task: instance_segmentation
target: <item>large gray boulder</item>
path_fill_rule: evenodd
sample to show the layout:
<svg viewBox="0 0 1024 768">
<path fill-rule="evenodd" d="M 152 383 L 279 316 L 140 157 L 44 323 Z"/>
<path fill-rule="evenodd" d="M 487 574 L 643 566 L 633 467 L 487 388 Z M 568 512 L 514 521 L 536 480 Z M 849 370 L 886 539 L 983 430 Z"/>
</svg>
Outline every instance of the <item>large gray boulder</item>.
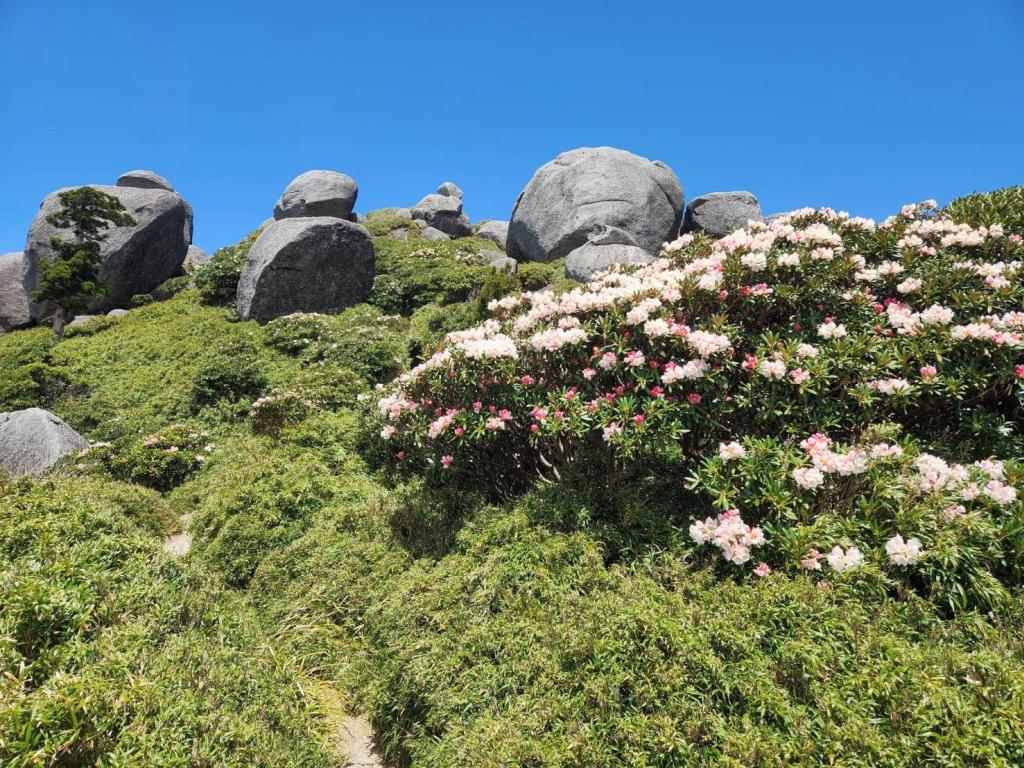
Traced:
<svg viewBox="0 0 1024 768">
<path fill-rule="evenodd" d="M 519 196 L 511 216 L 506 250 L 509 256 L 521 260 L 547 262 L 564 256 L 588 242 L 589 236 L 604 226 L 619 228 L 629 233 L 639 248 L 651 254 L 655 254 L 663 243 L 674 238 L 680 223 L 685 200 L 683 190 L 673 171 L 665 164 L 609 147 L 576 149 L 562 154 L 539 169 Z"/>
<path fill-rule="evenodd" d="M 375 255 L 371 236 L 364 227 L 336 217 L 305 217 L 279 220 L 262 231 L 250 250 L 239 280 L 237 295 L 237 311 L 242 318 L 263 320 L 298 312 L 336 312 L 364 301 L 372 286 L 375 275 Z"/>
<path fill-rule="evenodd" d="M 757 199 L 752 193 L 745 191 L 711 193 L 693 198 L 686 209 L 680 234 L 702 231 L 715 237 L 722 237 L 737 229 L 746 226 L 749 220 L 762 220 L 762 213 Z"/>
<path fill-rule="evenodd" d="M 476 228 L 475 236 L 482 238 L 487 239 L 494 243 L 503 251 L 506 251 L 509 227 L 509 223 L 505 221 L 495 221 L 491 220 L 483 223 Z"/>
<path fill-rule="evenodd" d="M 88 442 L 58 417 L 48 411 L 38 408 L 30 408 L 25 410 L 0 413 L 0 468 L 16 476 L 41 474 L 66 455 L 88 447 Z"/>
<path fill-rule="evenodd" d="M 31 321 L 28 297 L 21 280 L 23 257 L 22 251 L 0 255 L 0 329 L 7 331 L 28 325 Z"/>
<path fill-rule="evenodd" d="M 183 268 L 186 273 L 191 273 L 210 263 L 211 259 L 203 250 L 193 245 L 189 245 Z"/>
<path fill-rule="evenodd" d="M 459 197 L 436 194 L 431 194 L 423 198 L 412 210 L 413 219 L 424 221 L 427 225 L 447 234 L 454 238 L 465 237 L 472 234 L 472 225 L 468 218 L 463 212 L 463 203 Z"/>
<path fill-rule="evenodd" d="M 451 182 L 445 182 L 440 185 L 437 191 L 437 194 L 454 197 L 461 199 L 463 196 L 463 190 L 453 183 Z"/>
<path fill-rule="evenodd" d="M 134 170 L 121 175 L 116 182 L 116 186 L 121 187 L 127 187 L 147 189 L 159 189 L 172 192 L 175 191 L 171 183 L 161 176 L 151 171 L 145 170 Z"/>
<path fill-rule="evenodd" d="M 440 230 L 433 227 L 427 226 L 421 230 L 419 238 L 430 241 L 445 241 L 452 240 L 450 236 Z"/>
<path fill-rule="evenodd" d="M 128 304 L 133 295 L 149 293 L 163 282 L 179 274 L 191 243 L 193 220 L 192 208 L 179 194 L 162 189 L 96 185 L 89 186 L 117 197 L 137 222 L 135 226 L 113 227 L 105 230 L 106 238 L 101 245 L 102 262 L 97 273 L 108 289 L 106 295 L 90 301 L 89 312 L 105 312 L 112 308 Z M 38 288 L 40 276 L 40 259 L 55 257 L 49 240 L 54 236 L 71 239 L 71 230 L 58 229 L 46 221 L 46 217 L 57 212 L 62 207 L 58 195 L 69 187 L 50 194 L 43 200 L 38 213 L 29 230 L 22 268 L 22 282 L 27 295 Z M 30 311 L 34 320 L 41 320 L 50 309 L 30 302 Z"/>
<path fill-rule="evenodd" d="M 621 229 L 608 227 L 593 233 L 587 243 L 571 251 L 566 258 L 565 269 L 565 276 L 579 282 L 588 282 L 596 273 L 605 271 L 615 264 L 641 265 L 651 263 L 656 258 L 638 246 L 631 234 Z"/>
<path fill-rule="evenodd" d="M 313 170 L 301 174 L 289 184 L 274 209 L 274 218 L 278 220 L 297 217 L 321 217 L 326 216 L 348 219 L 351 214 L 358 195 L 358 187 L 355 181 L 345 174 L 331 171 Z"/>
</svg>

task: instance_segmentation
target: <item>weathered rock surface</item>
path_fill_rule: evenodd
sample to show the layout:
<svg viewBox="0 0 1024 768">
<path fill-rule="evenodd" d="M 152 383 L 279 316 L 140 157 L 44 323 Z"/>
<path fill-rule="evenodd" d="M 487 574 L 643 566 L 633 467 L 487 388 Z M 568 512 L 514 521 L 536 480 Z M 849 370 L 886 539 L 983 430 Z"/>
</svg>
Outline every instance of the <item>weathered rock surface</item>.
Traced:
<svg viewBox="0 0 1024 768">
<path fill-rule="evenodd" d="M 193 245 L 190 245 L 182 268 L 189 273 L 193 272 L 209 263 L 211 259 L 203 250 Z"/>
<path fill-rule="evenodd" d="M 509 223 L 505 221 L 496 221 L 492 220 L 479 225 L 476 230 L 475 235 L 482 238 L 487 239 L 494 243 L 503 251 L 506 251 L 509 228 Z"/>
<path fill-rule="evenodd" d="M 488 256 L 492 257 L 489 266 L 493 267 L 499 271 L 512 276 L 516 275 L 518 268 L 518 262 L 514 259 L 508 257 L 500 253 L 492 251 L 483 251 L 482 253 Z"/>
<path fill-rule="evenodd" d="M 412 211 L 408 208 L 398 208 L 394 210 L 394 214 L 396 217 L 408 219 L 413 219 Z"/>
<path fill-rule="evenodd" d="M 314 217 L 327 216 L 348 219 L 351 214 L 358 195 L 358 187 L 355 181 L 345 174 L 332 171 L 312 170 L 302 174 L 291 182 L 276 205 L 274 211 L 274 218 L 278 220 L 297 217 Z"/>
<path fill-rule="evenodd" d="M 102 263 L 97 272 L 107 288 L 106 295 L 93 300 L 87 309 L 91 312 L 104 312 L 127 303 L 133 295 L 149 293 L 166 280 L 179 274 L 191 243 L 193 220 L 192 208 L 179 194 L 162 189 L 97 185 L 89 185 L 98 190 L 116 196 L 138 223 L 133 226 L 108 228 L 101 249 Z M 40 276 L 40 259 L 55 257 L 49 239 L 54 236 L 71 239 L 72 235 L 69 230 L 58 229 L 46 221 L 46 217 L 57 212 L 61 207 L 59 193 L 73 188 L 66 188 L 47 195 L 29 230 L 22 268 L 22 282 L 27 295 L 38 288 Z M 48 314 L 48 308 L 30 302 L 30 313 L 36 321 Z"/>
<path fill-rule="evenodd" d="M 431 241 L 448 240 L 452 239 L 449 235 L 431 226 L 426 226 L 420 233 L 420 238 Z"/>
<path fill-rule="evenodd" d="M 587 282 L 597 273 L 607 270 L 614 264 L 628 264 L 633 265 L 650 263 L 655 260 L 654 256 L 637 246 L 632 236 L 624 230 L 609 227 L 603 229 L 592 235 L 588 242 L 570 252 L 566 258 L 565 269 L 566 277 L 581 282 Z"/>
<path fill-rule="evenodd" d="M 83 314 L 77 316 L 65 326 L 68 328 L 82 326 L 97 317 L 97 315 L 89 314 Z"/>
<path fill-rule="evenodd" d="M 128 310 L 121 308 L 109 311 L 107 314 L 108 317 L 122 317 L 128 315 Z"/>
<path fill-rule="evenodd" d="M 687 207 L 680 233 L 703 231 L 715 237 L 721 237 L 737 229 L 746 226 L 749 220 L 762 220 L 762 214 L 757 199 L 752 193 L 744 191 L 712 193 L 693 198 Z"/>
<path fill-rule="evenodd" d="M 21 280 L 23 257 L 22 251 L 0 255 L 0 329 L 7 331 L 28 325 L 31 321 L 28 297 Z"/>
<path fill-rule="evenodd" d="M 588 242 L 590 235 L 604 226 L 616 227 L 628 232 L 641 250 L 654 255 L 665 241 L 673 239 L 680 225 L 685 200 L 683 190 L 673 171 L 665 164 L 609 147 L 576 149 L 562 154 L 539 169 L 519 196 L 511 216 L 506 250 L 509 256 L 521 260 L 547 262 L 564 256 Z"/>
<path fill-rule="evenodd" d="M 461 199 L 463 198 L 463 190 L 453 183 L 451 182 L 445 182 L 440 185 L 437 191 L 437 194 L 454 197 Z"/>
<path fill-rule="evenodd" d="M 297 312 L 333 312 L 362 302 L 371 289 L 375 273 L 375 258 L 372 239 L 364 227 L 336 217 L 304 217 L 279 220 L 263 231 L 252 246 L 238 284 L 237 311 L 242 318 L 263 320 Z"/>
<path fill-rule="evenodd" d="M 169 181 L 154 172 L 146 170 L 134 170 L 121 175 L 116 182 L 116 186 L 121 187 L 129 187 L 145 189 L 160 189 L 171 192 L 175 191 Z"/>
<path fill-rule="evenodd" d="M 427 225 L 447 234 L 454 238 L 469 236 L 472 232 L 472 225 L 468 218 L 463 212 L 463 203 L 458 197 L 435 194 L 431 194 L 423 198 L 412 210 L 412 218 L 424 221 Z"/>
<path fill-rule="evenodd" d="M 0 413 L 0 467 L 15 476 L 40 474 L 65 456 L 88 446 L 88 442 L 54 414 L 39 408 L 30 408 L 25 410 Z"/>
</svg>

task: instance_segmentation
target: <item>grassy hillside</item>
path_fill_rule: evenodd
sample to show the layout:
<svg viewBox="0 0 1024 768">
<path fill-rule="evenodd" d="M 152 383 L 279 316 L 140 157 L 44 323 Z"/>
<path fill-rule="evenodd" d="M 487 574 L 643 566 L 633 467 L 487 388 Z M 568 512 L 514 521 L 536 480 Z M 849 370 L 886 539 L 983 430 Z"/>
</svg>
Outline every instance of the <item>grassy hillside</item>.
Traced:
<svg viewBox="0 0 1024 768">
<path fill-rule="evenodd" d="M 709 510 L 683 483 L 705 455 L 678 471 L 679 454 L 667 450 L 622 482 L 606 483 L 603 466 L 526 487 L 443 471 L 420 455 L 396 458 L 397 443 L 380 440 L 374 386 L 431 357 L 448 332 L 480 323 L 492 299 L 558 283 L 557 265 L 527 265 L 515 279 L 499 276 L 474 257 L 480 243 L 404 241 L 376 238 L 380 273 L 369 303 L 335 316 L 293 316 L 262 325 L 236 320 L 228 305 L 237 252 L 222 253 L 195 290 L 72 330 L 54 347 L 43 328 L 0 336 L 0 411 L 37 404 L 52 410 L 98 445 L 39 480 L 2 481 L 0 491 L 0 763 L 15 765 L 342 765 L 320 684 L 339 692 L 350 709 L 365 712 L 395 765 L 445 766 L 928 765 L 1024 765 L 1024 625 L 1019 578 L 1010 583 L 993 564 L 1001 598 L 986 606 L 949 604 L 915 578 L 900 579 L 875 564 L 846 576 L 786 569 L 779 559 L 763 579 L 709 556 L 691 539 L 690 525 Z M 977 227 L 1004 219 L 1009 233 L 1020 229 L 1019 193 L 962 200 L 952 209 Z M 161 539 L 178 530 L 188 514 L 194 546 L 184 558 L 162 552 Z M 752 482 L 743 503 L 769 506 Z M 1006 521 L 1021 519 L 1020 503 L 1003 511 Z M 1008 522 L 998 547 L 1016 540 Z M 983 429 L 972 442 L 987 451 Z"/>
</svg>

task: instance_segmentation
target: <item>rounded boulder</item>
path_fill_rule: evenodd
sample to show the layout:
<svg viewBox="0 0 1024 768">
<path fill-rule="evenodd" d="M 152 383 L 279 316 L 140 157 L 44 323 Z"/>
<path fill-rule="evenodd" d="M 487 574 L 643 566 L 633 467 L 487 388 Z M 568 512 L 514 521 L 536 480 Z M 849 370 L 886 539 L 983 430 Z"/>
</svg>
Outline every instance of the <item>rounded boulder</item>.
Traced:
<svg viewBox="0 0 1024 768">
<path fill-rule="evenodd" d="M 192 208 L 179 194 L 162 189 L 96 185 L 89 185 L 95 189 L 117 197 L 136 221 L 134 226 L 112 227 L 103 231 L 107 238 L 101 242 L 101 262 L 97 274 L 108 290 L 105 295 L 92 300 L 87 307 L 89 312 L 105 312 L 112 308 L 127 305 L 133 295 L 149 293 L 165 281 L 179 274 L 191 243 L 193 220 Z M 40 258 L 55 258 L 50 239 L 55 236 L 70 241 L 73 236 L 70 230 L 56 228 L 45 219 L 58 212 L 62 205 L 58 195 L 69 187 L 47 195 L 29 230 L 22 268 L 22 284 L 27 295 L 38 288 L 41 275 Z M 29 301 L 32 318 L 38 321 L 48 313 L 49 308 Z"/>
<path fill-rule="evenodd" d="M 332 171 L 313 170 L 301 174 L 290 183 L 275 206 L 273 219 L 278 220 L 300 217 L 335 217 L 347 220 L 351 214 L 358 195 L 358 186 L 354 180 L 345 174 Z"/>
<path fill-rule="evenodd" d="M 336 312 L 364 301 L 371 289 L 375 275 L 375 255 L 371 236 L 364 227 L 336 217 L 308 217 L 279 220 L 262 231 L 250 250 L 239 280 L 237 295 L 237 311 L 243 319 L 266 320 L 293 313 Z"/>
<path fill-rule="evenodd" d="M 613 227 L 628 232 L 638 248 L 650 254 L 655 254 L 663 243 L 674 238 L 680 224 L 685 200 L 683 190 L 674 172 L 667 165 L 615 148 L 578 148 L 562 154 L 539 169 L 518 198 L 510 218 L 507 246 L 508 255 L 519 260 L 546 262 L 563 257 L 588 242 L 590 235 L 602 227 Z"/>
<path fill-rule="evenodd" d="M 0 413 L 0 467 L 15 476 L 40 474 L 68 454 L 88 447 L 88 442 L 79 434 L 51 412 L 38 408 L 30 408 L 24 410 Z"/>
<path fill-rule="evenodd" d="M 757 198 L 751 193 L 746 191 L 712 193 L 693 198 L 686 209 L 680 234 L 701 231 L 715 237 L 722 237 L 737 229 L 746 226 L 750 220 L 759 221 L 763 218 Z"/>
</svg>

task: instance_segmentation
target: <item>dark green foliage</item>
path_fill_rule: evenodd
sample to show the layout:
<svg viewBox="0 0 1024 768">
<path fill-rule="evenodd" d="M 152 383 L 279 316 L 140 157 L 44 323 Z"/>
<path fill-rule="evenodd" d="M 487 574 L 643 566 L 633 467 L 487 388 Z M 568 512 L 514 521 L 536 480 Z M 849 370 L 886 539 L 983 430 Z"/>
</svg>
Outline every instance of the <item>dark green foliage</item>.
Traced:
<svg viewBox="0 0 1024 768">
<path fill-rule="evenodd" d="M 191 401 L 196 412 L 207 406 L 219 407 L 225 414 L 240 414 L 269 387 L 269 381 L 264 369 L 258 348 L 250 342 L 241 340 L 229 344 L 203 357 L 192 380 Z"/>
<path fill-rule="evenodd" d="M 172 517 L 155 493 L 112 482 L 64 479 L 37 483 L 0 484 L 0 590 L 0 764 L 13 767 L 102 765 L 335 766 L 322 743 L 300 671 L 270 654 L 257 624 L 244 608 L 202 572 L 160 557 L 160 535 L 170 529 Z"/>
<path fill-rule="evenodd" d="M 420 230 L 424 227 L 424 223 L 394 215 L 397 208 L 386 208 L 369 212 L 363 225 L 374 238 L 388 236 L 394 229 L 403 229 L 410 230 L 410 236 L 417 237 Z"/>
<path fill-rule="evenodd" d="M 65 314 L 68 310 L 81 309 L 91 298 L 104 295 L 107 290 L 97 275 L 97 268 L 102 261 L 100 246 L 107 236 L 101 232 L 111 226 L 129 226 L 137 223 L 126 211 L 118 198 L 90 187 L 82 187 L 58 193 L 62 206 L 57 213 L 47 216 L 47 222 L 59 229 L 71 229 L 74 240 L 68 241 L 56 236 L 51 238 L 51 246 L 57 256 L 53 259 L 41 258 L 39 288 L 31 293 L 33 301 L 55 305 L 54 332 L 58 338 L 62 337 Z"/>
<path fill-rule="evenodd" d="M 410 319 L 410 352 L 415 359 L 424 359 L 430 356 L 439 346 L 448 333 L 466 328 L 477 322 L 479 318 L 477 302 L 463 302 L 456 304 L 442 306 L 438 304 L 428 304 L 416 309 Z"/>
<path fill-rule="evenodd" d="M 61 395 L 79 384 L 66 367 L 50 365 L 51 337 L 49 331 L 40 328 L 5 334 L 0 340 L 0 412 L 39 406 L 48 407 Z"/>
<path fill-rule="evenodd" d="M 944 208 L 943 212 L 959 222 L 967 223 L 974 227 L 987 226 L 997 223 L 1001 223 L 1007 235 L 1013 234 L 1024 236 L 1024 187 L 1019 185 L 984 193 L 975 193 L 955 199 Z"/>
<path fill-rule="evenodd" d="M 235 306 L 238 281 L 250 250 L 262 230 L 256 230 L 248 235 L 235 245 L 223 247 L 214 252 L 209 263 L 194 272 L 194 282 L 204 302 L 208 304 L 226 306 Z"/>
<path fill-rule="evenodd" d="M 183 425 L 173 425 L 149 435 L 129 434 L 117 439 L 111 444 L 99 443 L 77 458 L 78 467 L 97 469 L 116 479 L 134 483 L 161 491 L 167 491 L 179 485 L 201 468 L 213 449 L 213 444 L 209 442 L 209 434 Z"/>
</svg>

